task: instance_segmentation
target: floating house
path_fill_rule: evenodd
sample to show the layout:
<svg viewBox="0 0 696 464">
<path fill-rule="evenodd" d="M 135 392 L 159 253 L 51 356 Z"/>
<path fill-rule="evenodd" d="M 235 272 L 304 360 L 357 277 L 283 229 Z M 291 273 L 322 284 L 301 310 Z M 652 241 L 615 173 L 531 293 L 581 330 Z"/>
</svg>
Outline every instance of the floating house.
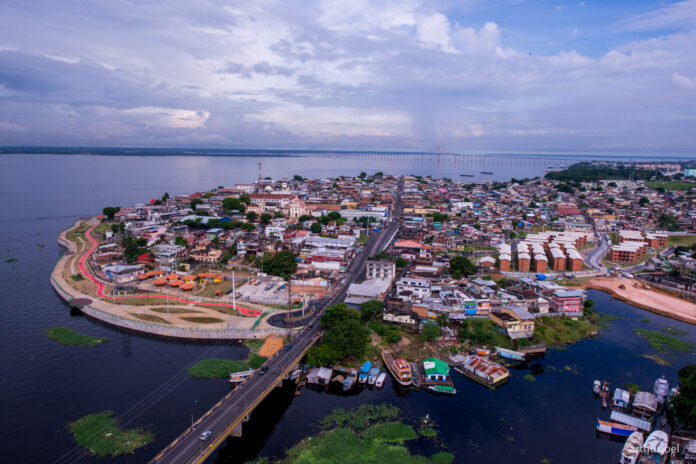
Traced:
<svg viewBox="0 0 696 464">
<path fill-rule="evenodd" d="M 434 358 L 429 358 L 423 361 L 423 366 L 425 374 L 425 380 L 428 382 L 446 382 L 449 378 L 449 365 L 443 361 L 433 357 Z"/>
</svg>

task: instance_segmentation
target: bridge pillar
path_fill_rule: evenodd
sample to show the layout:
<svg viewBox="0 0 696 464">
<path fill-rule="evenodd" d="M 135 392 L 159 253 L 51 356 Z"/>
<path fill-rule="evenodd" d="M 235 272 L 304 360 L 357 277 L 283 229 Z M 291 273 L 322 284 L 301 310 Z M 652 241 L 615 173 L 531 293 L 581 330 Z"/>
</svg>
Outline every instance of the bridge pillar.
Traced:
<svg viewBox="0 0 696 464">
<path fill-rule="evenodd" d="M 242 436 L 242 428 L 244 423 L 249 421 L 251 415 L 247 415 L 232 431 L 229 435 L 236 438 L 241 438 Z"/>
</svg>

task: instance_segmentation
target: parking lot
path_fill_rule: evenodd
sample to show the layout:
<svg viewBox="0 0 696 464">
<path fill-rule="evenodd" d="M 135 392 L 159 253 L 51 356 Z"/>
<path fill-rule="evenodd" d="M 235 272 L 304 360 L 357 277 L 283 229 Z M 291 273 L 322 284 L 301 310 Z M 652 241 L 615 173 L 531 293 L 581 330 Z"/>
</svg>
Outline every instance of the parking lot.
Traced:
<svg viewBox="0 0 696 464">
<path fill-rule="evenodd" d="M 238 289 L 237 298 L 241 301 L 249 301 L 262 304 L 271 305 L 287 305 L 288 299 L 288 292 L 286 284 L 281 279 L 271 278 L 255 278 L 248 281 Z"/>
</svg>

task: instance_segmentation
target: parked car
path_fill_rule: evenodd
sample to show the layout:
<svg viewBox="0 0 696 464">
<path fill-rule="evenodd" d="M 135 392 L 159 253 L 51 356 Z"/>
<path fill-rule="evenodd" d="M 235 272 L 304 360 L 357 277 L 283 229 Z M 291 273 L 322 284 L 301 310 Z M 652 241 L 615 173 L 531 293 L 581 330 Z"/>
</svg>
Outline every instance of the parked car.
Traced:
<svg viewBox="0 0 696 464">
<path fill-rule="evenodd" d="M 201 441 L 205 441 L 212 433 L 210 430 L 206 430 L 208 431 L 205 431 L 201 434 L 200 439 Z"/>
<path fill-rule="evenodd" d="M 292 348 L 292 344 L 289 344 L 284 347 L 285 351 L 290 351 Z"/>
</svg>

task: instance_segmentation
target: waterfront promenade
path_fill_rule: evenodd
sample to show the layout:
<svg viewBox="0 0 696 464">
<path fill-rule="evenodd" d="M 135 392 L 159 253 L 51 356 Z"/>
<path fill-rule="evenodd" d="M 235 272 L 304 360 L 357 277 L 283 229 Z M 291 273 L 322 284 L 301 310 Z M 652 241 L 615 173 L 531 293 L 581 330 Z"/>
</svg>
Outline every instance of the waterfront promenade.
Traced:
<svg viewBox="0 0 696 464">
<path fill-rule="evenodd" d="M 120 304 L 129 299 L 142 299 L 146 295 L 117 296 L 104 293 L 108 284 L 100 280 L 89 271 L 87 263 L 88 258 L 98 245 L 91 233 L 99 223 L 98 219 L 92 218 L 85 220 L 79 220 L 59 235 L 58 243 L 69 250 L 58 259 L 51 275 L 51 284 L 58 294 L 70 304 L 78 307 L 87 315 L 103 322 L 123 328 L 155 335 L 175 338 L 216 340 L 225 339 L 243 339 L 264 338 L 271 334 L 286 335 L 286 329 L 272 327 L 266 323 L 261 311 L 236 305 L 236 309 L 245 317 L 226 314 L 211 308 L 217 307 L 232 308 L 233 304 L 221 303 L 204 299 L 182 298 L 157 294 L 147 296 L 157 304 L 136 305 Z M 201 324 L 181 318 L 192 315 L 217 319 L 222 322 Z M 80 235 L 73 234 L 74 241 L 69 238 L 69 233 L 80 227 L 85 228 L 84 238 Z M 81 275 L 84 280 L 68 282 L 66 275 Z"/>
</svg>

